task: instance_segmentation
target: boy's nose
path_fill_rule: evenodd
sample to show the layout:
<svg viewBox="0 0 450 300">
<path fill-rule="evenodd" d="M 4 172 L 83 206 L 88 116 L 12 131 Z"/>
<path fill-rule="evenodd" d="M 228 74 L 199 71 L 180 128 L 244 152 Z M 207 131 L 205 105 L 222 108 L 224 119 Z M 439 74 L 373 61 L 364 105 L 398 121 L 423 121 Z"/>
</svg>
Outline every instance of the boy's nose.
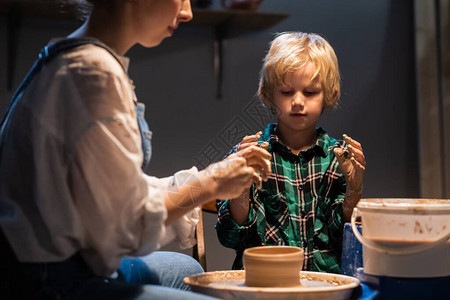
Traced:
<svg viewBox="0 0 450 300">
<path fill-rule="evenodd" d="M 302 93 L 296 93 L 293 98 L 292 100 L 292 104 L 293 106 L 297 105 L 302 106 L 304 105 L 304 100 L 303 95 L 300 94 Z"/>
</svg>

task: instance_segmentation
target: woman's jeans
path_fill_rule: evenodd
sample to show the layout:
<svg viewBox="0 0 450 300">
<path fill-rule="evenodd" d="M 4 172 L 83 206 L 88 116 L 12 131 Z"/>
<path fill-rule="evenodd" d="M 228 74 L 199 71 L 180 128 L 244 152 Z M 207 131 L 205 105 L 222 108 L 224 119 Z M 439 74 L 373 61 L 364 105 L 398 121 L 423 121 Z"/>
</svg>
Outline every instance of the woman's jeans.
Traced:
<svg viewBox="0 0 450 300">
<path fill-rule="evenodd" d="M 36 289 L 39 299 L 71 299 L 75 300 L 96 299 L 101 300 L 106 299 L 110 300 L 133 299 L 139 300 L 150 299 L 181 299 L 185 300 L 198 299 L 213 299 L 202 295 L 189 292 L 189 286 L 183 283 L 184 277 L 204 272 L 202 268 L 192 257 L 180 253 L 157 251 L 147 256 L 138 258 L 124 258 L 116 276 L 108 277 L 96 276 L 85 263 L 79 254 L 61 263 L 31 264 L 27 263 L 23 264 L 25 273 L 31 280 Z"/>
</svg>

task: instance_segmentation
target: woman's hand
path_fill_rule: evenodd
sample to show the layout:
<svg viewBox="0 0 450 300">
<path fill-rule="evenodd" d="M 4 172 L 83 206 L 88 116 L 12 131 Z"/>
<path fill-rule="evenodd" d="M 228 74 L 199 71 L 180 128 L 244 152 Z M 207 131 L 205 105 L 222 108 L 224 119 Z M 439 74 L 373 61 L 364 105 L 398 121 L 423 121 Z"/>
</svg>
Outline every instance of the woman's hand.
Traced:
<svg viewBox="0 0 450 300">
<path fill-rule="evenodd" d="M 229 156 L 225 159 L 217 163 L 211 165 L 204 171 L 208 174 L 211 175 L 217 185 L 217 199 L 231 199 L 236 198 L 249 189 L 253 182 L 254 183 L 260 186 L 262 180 L 266 180 L 271 171 L 270 159 L 271 155 L 266 149 L 253 145 L 245 145 L 243 149 Z"/>
<path fill-rule="evenodd" d="M 218 199 L 232 199 L 237 197 L 247 191 L 247 195 L 252 183 L 258 184 L 263 180 L 267 180 L 268 175 L 271 171 L 270 159 L 271 155 L 266 149 L 255 146 L 250 146 L 229 156 L 225 159 L 219 162 L 211 164 L 205 169 L 194 175 L 178 176 L 167 189 L 165 202 L 168 213 L 166 224 L 169 224 L 187 212 L 194 207 Z"/>
</svg>

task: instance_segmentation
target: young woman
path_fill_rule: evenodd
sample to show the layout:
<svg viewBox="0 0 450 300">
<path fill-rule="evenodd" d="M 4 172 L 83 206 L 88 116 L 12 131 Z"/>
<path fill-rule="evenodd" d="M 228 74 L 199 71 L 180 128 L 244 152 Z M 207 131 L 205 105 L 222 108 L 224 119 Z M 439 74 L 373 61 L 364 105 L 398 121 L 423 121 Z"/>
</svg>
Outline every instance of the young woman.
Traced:
<svg viewBox="0 0 450 300">
<path fill-rule="evenodd" d="M 198 217 L 198 206 L 211 200 L 237 197 L 254 182 L 267 179 L 270 168 L 270 154 L 263 148 L 251 147 L 201 171 L 194 168 L 176 173 L 172 178 L 159 179 L 147 176 L 143 171 L 151 156 L 150 138 L 151 134 L 143 118 L 144 106 L 137 102 L 133 85 L 127 74 L 128 58 L 123 56 L 133 45 L 140 44 L 146 47 L 154 47 L 173 34 L 181 22 L 187 22 L 193 18 L 189 0 L 90 0 L 88 4 L 90 12 L 84 24 L 67 38 L 53 39 L 43 50 L 33 70 L 15 94 L 1 124 L 0 145 L 0 224 L 34 290 L 40 299 L 190 299 L 202 296 L 178 291 L 172 287 L 187 289 L 182 281 L 183 277 L 203 271 L 192 258 L 183 255 L 157 252 L 139 259 L 122 259 L 147 255 L 169 241 L 175 239 L 186 247 L 192 246 L 193 234 Z"/>
</svg>

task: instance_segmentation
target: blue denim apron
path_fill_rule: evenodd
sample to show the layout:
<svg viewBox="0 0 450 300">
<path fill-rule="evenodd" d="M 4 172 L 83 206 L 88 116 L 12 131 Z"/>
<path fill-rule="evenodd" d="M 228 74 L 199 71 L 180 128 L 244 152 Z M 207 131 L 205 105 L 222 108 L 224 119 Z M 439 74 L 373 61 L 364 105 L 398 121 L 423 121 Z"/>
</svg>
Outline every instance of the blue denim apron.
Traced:
<svg viewBox="0 0 450 300">
<path fill-rule="evenodd" d="M 146 121 L 144 116 L 145 110 L 145 106 L 143 103 L 137 102 L 136 105 L 136 114 L 140 132 L 142 142 L 143 158 L 142 169 L 144 172 L 150 162 L 152 151 L 151 142 L 152 134 Z"/>
<path fill-rule="evenodd" d="M 7 119 L 12 112 L 20 97 L 24 90 L 37 73 L 41 70 L 42 66 L 60 52 L 79 46 L 86 44 L 94 44 L 107 50 L 120 63 L 120 59 L 114 51 L 106 45 L 93 38 L 73 38 L 71 39 L 66 39 L 49 46 L 45 46 L 41 51 L 38 58 L 31 69 L 14 94 L 0 123 L 0 130 L 1 136 L 5 137 L 7 133 L 6 122 Z M 143 103 L 136 102 L 136 107 L 135 107 L 142 143 L 143 159 L 142 170 L 145 170 L 150 162 L 152 149 L 151 148 L 151 141 L 152 133 L 149 129 L 148 125 L 144 118 L 145 106 Z M 0 156 L 3 140 L 1 137 L 0 144 Z"/>
</svg>

